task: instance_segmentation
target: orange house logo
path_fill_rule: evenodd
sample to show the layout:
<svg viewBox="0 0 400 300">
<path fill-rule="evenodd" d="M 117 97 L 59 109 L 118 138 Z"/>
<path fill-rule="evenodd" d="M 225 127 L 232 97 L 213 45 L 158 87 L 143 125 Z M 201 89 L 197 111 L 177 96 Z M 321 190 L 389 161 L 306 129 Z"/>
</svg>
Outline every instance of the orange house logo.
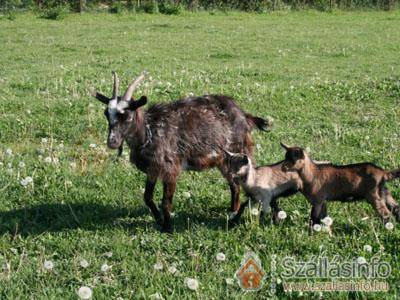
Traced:
<svg viewBox="0 0 400 300">
<path fill-rule="evenodd" d="M 266 274 L 261 265 L 261 261 L 255 253 L 251 252 L 247 252 L 245 255 L 240 267 L 235 274 L 235 278 L 237 279 L 239 285 L 243 290 L 248 291 L 256 291 L 261 289 L 263 285 L 263 282 L 266 276 Z"/>
</svg>

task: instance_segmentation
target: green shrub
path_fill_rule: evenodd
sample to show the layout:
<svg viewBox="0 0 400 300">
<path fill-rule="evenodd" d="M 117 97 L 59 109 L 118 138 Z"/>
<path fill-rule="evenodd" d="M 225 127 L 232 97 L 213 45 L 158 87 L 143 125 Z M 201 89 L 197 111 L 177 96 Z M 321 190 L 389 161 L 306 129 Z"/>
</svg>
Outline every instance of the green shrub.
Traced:
<svg viewBox="0 0 400 300">
<path fill-rule="evenodd" d="M 41 15 L 41 18 L 52 20 L 60 20 L 66 17 L 66 16 L 69 12 L 69 8 L 67 6 L 63 5 L 59 5 L 59 6 L 52 7 L 44 9 Z"/>
<path fill-rule="evenodd" d="M 142 1 L 140 6 L 139 8 L 146 13 L 152 14 L 156 14 L 160 12 L 159 11 L 158 1 L 154 0 L 148 0 L 146 1 Z"/>
<path fill-rule="evenodd" d="M 109 11 L 111 13 L 119 14 L 122 13 L 125 9 L 125 8 L 121 2 L 119 1 L 116 2 L 111 5 L 113 6 L 110 6 Z"/>
<path fill-rule="evenodd" d="M 172 1 L 164 1 L 159 4 L 159 12 L 163 14 L 172 15 L 177 15 L 181 13 L 183 9 L 183 7 L 179 4 L 177 4 Z"/>
</svg>

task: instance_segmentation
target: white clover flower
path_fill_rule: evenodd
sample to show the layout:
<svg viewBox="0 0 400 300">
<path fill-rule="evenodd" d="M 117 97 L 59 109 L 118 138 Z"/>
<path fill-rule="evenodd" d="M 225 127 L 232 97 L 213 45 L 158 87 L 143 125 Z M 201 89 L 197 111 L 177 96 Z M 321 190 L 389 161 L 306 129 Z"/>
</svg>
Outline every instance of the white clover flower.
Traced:
<svg viewBox="0 0 400 300">
<path fill-rule="evenodd" d="M 81 286 L 83 287 L 80 287 L 78 291 L 78 295 L 80 299 L 90 299 L 92 296 L 92 291 L 89 287 L 85 286 Z"/>
<path fill-rule="evenodd" d="M 259 212 L 258 208 L 252 208 L 251 210 L 251 214 L 255 216 L 256 216 L 260 213 Z"/>
<path fill-rule="evenodd" d="M 233 285 L 234 283 L 234 279 L 232 278 L 226 278 L 225 281 L 227 285 Z"/>
<path fill-rule="evenodd" d="M 361 256 L 357 258 L 357 263 L 360 264 L 366 264 L 366 259 L 363 257 Z"/>
<path fill-rule="evenodd" d="M 97 147 L 98 146 L 94 143 L 92 143 L 88 146 L 93 149 Z"/>
<path fill-rule="evenodd" d="M 330 226 L 333 224 L 333 219 L 330 217 L 329 216 L 325 217 L 325 218 L 321 220 L 323 224 L 329 227 Z"/>
<path fill-rule="evenodd" d="M 101 266 L 101 271 L 105 273 L 111 269 L 111 267 L 105 263 Z"/>
<path fill-rule="evenodd" d="M 8 148 L 9 149 L 6 149 L 5 153 L 7 154 L 5 155 L 12 156 L 13 152 L 12 149 Z"/>
<path fill-rule="evenodd" d="M 287 218 L 287 213 L 284 211 L 282 210 L 278 212 L 278 215 L 277 215 L 280 220 L 283 220 Z"/>
<path fill-rule="evenodd" d="M 24 168 L 25 167 L 25 163 L 22 161 L 21 162 L 20 161 L 18 165 L 20 168 Z"/>
<path fill-rule="evenodd" d="M 43 264 L 44 269 L 48 271 L 52 271 L 54 267 L 54 263 L 50 260 L 45 260 Z"/>
<path fill-rule="evenodd" d="M 83 268 L 87 268 L 89 266 L 89 262 L 85 259 L 82 259 L 79 264 L 81 264 L 79 265 Z"/>
<path fill-rule="evenodd" d="M 390 222 L 388 222 L 385 224 L 385 228 L 390 231 L 394 229 L 394 224 Z"/>
<path fill-rule="evenodd" d="M 22 186 L 26 187 L 28 185 L 33 182 L 33 181 L 32 177 L 28 176 L 24 178 L 20 181 L 20 182 Z"/>
<path fill-rule="evenodd" d="M 313 230 L 317 232 L 320 232 L 322 228 L 320 224 L 314 224 L 313 226 Z"/>
<path fill-rule="evenodd" d="M 52 162 L 52 158 L 48 156 L 49 157 L 47 157 L 43 160 L 47 163 L 51 163 Z"/>
<path fill-rule="evenodd" d="M 163 296 L 159 293 L 155 293 L 149 296 L 150 299 L 160 300 L 164 300 Z"/>
<path fill-rule="evenodd" d="M 216 256 L 216 260 L 219 261 L 225 261 L 226 257 L 224 253 L 220 252 L 221 253 L 217 253 Z"/>
<path fill-rule="evenodd" d="M 111 258 L 113 256 L 113 252 L 111 251 L 109 251 L 104 254 L 104 255 L 109 258 Z"/>
<path fill-rule="evenodd" d="M 57 146 L 61 149 L 64 148 L 64 144 L 62 143 L 61 143 Z"/>
<path fill-rule="evenodd" d="M 168 267 L 168 271 L 169 273 L 174 274 L 177 272 L 177 268 L 173 265 L 172 265 Z"/>
<path fill-rule="evenodd" d="M 46 138 L 42 138 L 41 141 L 44 145 L 45 144 L 48 142 L 48 139 Z"/>
<path fill-rule="evenodd" d="M 153 265 L 154 270 L 161 271 L 163 269 L 163 265 L 162 262 L 157 262 L 157 263 Z"/>
<path fill-rule="evenodd" d="M 191 193 L 187 191 L 183 192 L 182 195 L 186 198 L 190 198 L 191 197 Z"/>
<path fill-rule="evenodd" d="M 364 245 L 363 250 L 366 252 L 372 252 L 372 246 L 367 244 L 368 245 Z"/>
<path fill-rule="evenodd" d="M 184 281 L 187 287 L 191 290 L 197 290 L 199 286 L 199 282 L 196 279 L 192 278 L 185 278 Z"/>
</svg>

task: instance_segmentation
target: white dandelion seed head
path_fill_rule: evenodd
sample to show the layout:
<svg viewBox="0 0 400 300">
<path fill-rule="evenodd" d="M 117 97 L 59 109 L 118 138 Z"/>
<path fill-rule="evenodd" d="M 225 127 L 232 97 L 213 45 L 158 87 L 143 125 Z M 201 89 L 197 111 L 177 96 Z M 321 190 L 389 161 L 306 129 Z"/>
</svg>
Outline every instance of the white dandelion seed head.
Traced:
<svg viewBox="0 0 400 300">
<path fill-rule="evenodd" d="M 287 218 L 287 213 L 284 211 L 282 210 L 278 212 L 278 218 L 281 220 L 283 220 Z"/>
<path fill-rule="evenodd" d="M 321 220 L 323 224 L 329 227 L 330 226 L 333 224 L 333 219 L 330 217 L 329 216 L 325 217 L 325 218 Z"/>
<path fill-rule="evenodd" d="M 113 252 L 111 251 L 109 251 L 104 254 L 104 255 L 109 258 L 111 258 L 113 256 Z"/>
<path fill-rule="evenodd" d="M 366 264 L 366 259 L 363 257 L 361 256 L 357 258 L 357 263 L 360 264 Z"/>
<path fill-rule="evenodd" d="M 224 253 L 220 252 L 221 253 L 217 253 L 216 256 L 216 260 L 219 261 L 225 261 L 226 259 L 226 257 Z"/>
<path fill-rule="evenodd" d="M 21 162 L 20 161 L 18 165 L 20 168 L 24 168 L 25 167 L 25 163 L 22 161 Z"/>
<path fill-rule="evenodd" d="M 48 139 L 46 138 L 42 138 L 41 141 L 44 145 L 45 144 L 48 142 Z"/>
<path fill-rule="evenodd" d="M 89 262 L 85 259 L 82 259 L 79 263 L 82 268 L 87 268 L 89 266 Z"/>
<path fill-rule="evenodd" d="M 385 228 L 390 231 L 394 229 L 394 224 L 390 222 L 388 222 L 385 224 Z"/>
<path fill-rule="evenodd" d="M 105 273 L 109 271 L 111 267 L 107 264 L 105 262 L 101 267 L 101 271 Z"/>
<path fill-rule="evenodd" d="M 319 224 L 314 224 L 313 226 L 313 230 L 317 232 L 320 232 L 322 228 L 323 227 Z"/>
<path fill-rule="evenodd" d="M 44 269 L 48 271 L 52 271 L 54 267 L 54 263 L 50 260 L 45 260 L 43 264 Z"/>
<path fill-rule="evenodd" d="M 159 271 L 163 270 L 163 266 L 162 262 L 157 262 L 157 263 L 153 265 L 154 270 Z"/>
<path fill-rule="evenodd" d="M 52 162 L 52 158 L 48 156 L 49 157 L 47 157 L 43 160 L 47 163 L 51 163 Z"/>
<path fill-rule="evenodd" d="M 92 143 L 88 146 L 93 149 L 97 147 L 98 146 L 94 143 Z"/>
<path fill-rule="evenodd" d="M 6 148 L 5 154 L 9 156 L 12 156 L 13 152 L 12 149 L 8 148 L 7 150 Z"/>
<path fill-rule="evenodd" d="M 81 286 L 83 287 L 80 287 L 78 291 L 78 295 L 80 299 L 90 299 L 92 296 L 92 292 L 91 288 L 90 288 L 86 286 Z"/>
<path fill-rule="evenodd" d="M 0 162 L 0 167 L 3 167 L 4 165 L 4 163 L 2 162 Z"/>
<path fill-rule="evenodd" d="M 53 158 L 53 163 L 56 164 L 60 163 L 59 162 L 59 159 L 56 157 Z"/>
<path fill-rule="evenodd" d="M 32 177 L 28 176 L 24 178 L 20 181 L 20 184 L 25 187 L 26 186 L 33 182 L 33 181 Z"/>
<path fill-rule="evenodd" d="M 368 245 L 364 245 L 363 250 L 366 252 L 370 252 L 368 253 L 372 252 L 372 246 L 367 244 Z"/>
<path fill-rule="evenodd" d="M 251 214 L 255 216 L 256 216 L 260 213 L 259 212 L 258 208 L 252 208 L 251 210 Z"/>
<path fill-rule="evenodd" d="M 69 164 L 71 168 L 76 168 L 76 163 L 74 162 L 72 162 Z"/>
<path fill-rule="evenodd" d="M 168 271 L 169 273 L 174 274 L 177 272 L 177 268 L 173 265 L 172 265 L 168 267 Z"/>
<path fill-rule="evenodd" d="M 182 195 L 186 198 L 190 198 L 191 197 L 191 193 L 187 191 L 183 192 Z"/>
<path fill-rule="evenodd" d="M 234 279 L 232 278 L 226 278 L 225 281 L 227 285 L 233 285 L 234 283 Z"/>
<path fill-rule="evenodd" d="M 197 290 L 199 288 L 199 284 L 198 280 L 197 280 L 193 278 L 185 278 L 184 280 L 187 287 L 191 290 Z"/>
</svg>

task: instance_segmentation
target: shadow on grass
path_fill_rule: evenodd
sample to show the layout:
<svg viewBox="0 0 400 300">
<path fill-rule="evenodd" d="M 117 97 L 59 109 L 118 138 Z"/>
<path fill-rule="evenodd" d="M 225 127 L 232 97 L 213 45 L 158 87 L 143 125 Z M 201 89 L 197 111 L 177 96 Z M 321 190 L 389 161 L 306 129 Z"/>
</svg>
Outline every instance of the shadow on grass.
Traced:
<svg viewBox="0 0 400 300">
<path fill-rule="evenodd" d="M 58 232 L 77 229 L 90 230 L 100 230 L 116 228 L 125 228 L 129 230 L 134 230 L 137 228 L 151 228 L 158 229 L 150 212 L 144 205 L 133 209 L 126 207 L 118 207 L 110 205 L 94 203 L 71 203 L 69 204 L 53 203 L 51 204 L 39 204 L 8 211 L 0 211 L 0 234 L 4 234 L 8 233 L 12 235 L 21 234 L 22 236 L 35 235 L 39 235 L 46 232 Z M 185 231 L 188 227 L 188 220 L 191 227 L 194 224 L 204 224 L 207 228 L 217 230 L 224 228 L 224 218 L 217 216 L 213 217 L 200 213 L 189 213 L 182 211 L 178 211 L 177 215 L 174 219 L 174 232 L 180 232 Z"/>
</svg>

